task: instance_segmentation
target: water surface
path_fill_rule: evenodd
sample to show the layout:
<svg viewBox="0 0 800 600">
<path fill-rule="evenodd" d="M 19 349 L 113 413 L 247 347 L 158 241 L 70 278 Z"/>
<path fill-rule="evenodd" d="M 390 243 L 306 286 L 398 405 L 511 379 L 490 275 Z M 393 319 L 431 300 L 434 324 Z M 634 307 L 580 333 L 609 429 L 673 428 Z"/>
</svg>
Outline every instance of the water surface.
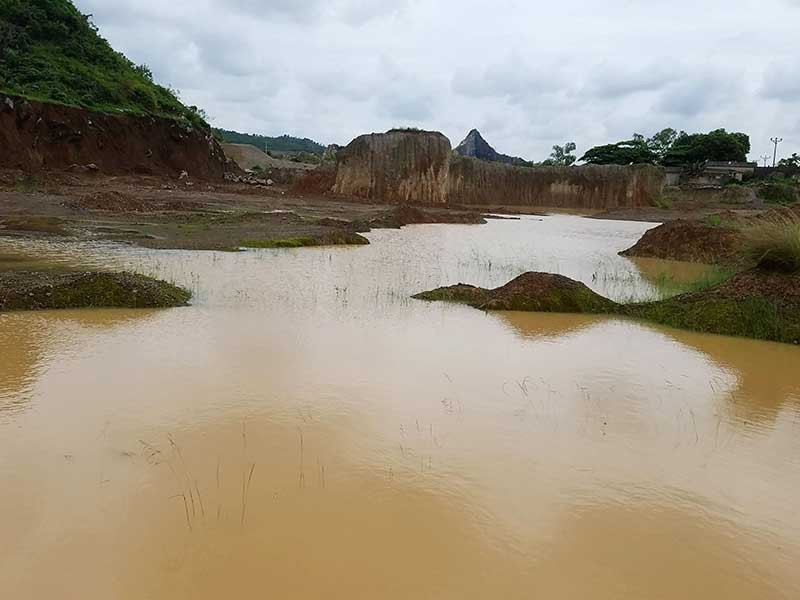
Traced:
<svg viewBox="0 0 800 600">
<path fill-rule="evenodd" d="M 615 255 L 653 225 L 560 217 L 492 222 L 484 226 L 426 225 L 372 232 L 370 247 L 251 251 L 238 253 L 154 251 L 108 246 L 26 246 L 27 252 L 109 268 L 131 268 L 176 281 L 195 290 L 194 306 L 166 311 L 89 310 L 0 315 L 0 589 L 8 598 L 155 599 L 240 597 L 329 598 L 690 598 L 763 599 L 800 597 L 800 376 L 800 349 L 792 346 L 682 332 L 617 318 L 523 313 L 487 314 L 467 307 L 410 300 L 415 292 L 461 281 L 492 287 L 530 269 L 563 273 L 619 300 L 657 298 L 659 290 L 647 268 Z M 661 263 L 656 270 L 679 273 L 687 266 Z"/>
</svg>

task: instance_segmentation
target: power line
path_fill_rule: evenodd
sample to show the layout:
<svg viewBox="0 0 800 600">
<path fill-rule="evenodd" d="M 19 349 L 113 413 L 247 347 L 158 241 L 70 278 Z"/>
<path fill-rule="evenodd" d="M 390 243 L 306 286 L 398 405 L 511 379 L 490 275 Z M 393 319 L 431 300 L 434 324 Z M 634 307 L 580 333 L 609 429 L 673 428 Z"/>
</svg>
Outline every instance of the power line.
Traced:
<svg viewBox="0 0 800 600">
<path fill-rule="evenodd" d="M 780 138 L 776 137 L 774 138 L 770 138 L 771 141 L 774 145 L 773 161 L 773 165 L 771 166 L 776 167 L 777 149 L 778 144 L 782 142 L 784 138 Z"/>
<path fill-rule="evenodd" d="M 769 155 L 761 155 L 760 159 L 761 158 L 762 159 L 764 163 L 764 167 L 767 167 L 767 162 L 769 158 Z"/>
</svg>

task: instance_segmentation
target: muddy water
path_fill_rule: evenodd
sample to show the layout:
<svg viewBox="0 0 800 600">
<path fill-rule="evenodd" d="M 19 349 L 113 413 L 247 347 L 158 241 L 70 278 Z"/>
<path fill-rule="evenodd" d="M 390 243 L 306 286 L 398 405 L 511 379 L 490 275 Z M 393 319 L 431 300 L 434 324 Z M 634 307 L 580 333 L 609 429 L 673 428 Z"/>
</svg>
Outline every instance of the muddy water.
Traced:
<svg viewBox="0 0 800 600">
<path fill-rule="evenodd" d="M 659 293 L 637 265 L 615 254 L 635 241 L 647 225 L 556 217 L 493 222 L 485 226 L 420 226 L 371 233 L 371 247 L 220 253 L 158 252 L 98 247 L 26 248 L 96 265 L 128 267 L 175 280 L 195 289 L 195 305 L 170 311 L 75 311 L 0 315 L 0 591 L 8 598 L 155 599 L 241 597 L 316 598 L 690 598 L 762 599 L 800 597 L 800 348 L 676 331 L 614 318 L 516 313 L 485 314 L 465 307 L 408 300 L 410 293 L 460 281 L 495 286 L 530 268 L 561 272 L 616 298 L 647 298 Z"/>
</svg>

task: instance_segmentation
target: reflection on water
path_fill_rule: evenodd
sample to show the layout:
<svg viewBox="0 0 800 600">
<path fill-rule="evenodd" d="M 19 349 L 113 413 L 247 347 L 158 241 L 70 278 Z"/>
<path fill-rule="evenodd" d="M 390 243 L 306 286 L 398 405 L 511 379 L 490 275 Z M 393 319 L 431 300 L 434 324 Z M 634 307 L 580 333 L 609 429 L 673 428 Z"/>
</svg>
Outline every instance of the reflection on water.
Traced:
<svg viewBox="0 0 800 600">
<path fill-rule="evenodd" d="M 800 392 L 796 378 L 798 347 L 687 333 L 609 317 L 482 312 L 456 305 L 410 301 L 413 292 L 463 280 L 492 287 L 528 269 L 556 270 L 611 295 L 654 293 L 644 278 L 625 290 L 616 286 L 621 272 L 637 279 L 638 267 L 615 254 L 633 242 L 648 225 L 558 217 L 537 221 L 495 221 L 485 227 L 423 226 L 371 233 L 371 247 L 230 253 L 161 252 L 81 246 L 85 259 L 111 267 L 134 268 L 191 286 L 196 293 L 193 307 L 160 312 L 98 311 L 4 315 L 0 320 L 0 404 L 24 401 L 25 409 L 0 414 L 0 587 L 12 597 L 50 598 L 74 589 L 80 598 L 216 598 L 222 595 L 357 598 L 787 598 L 800 596 L 800 522 L 795 511 L 800 479 Z"/>
</svg>

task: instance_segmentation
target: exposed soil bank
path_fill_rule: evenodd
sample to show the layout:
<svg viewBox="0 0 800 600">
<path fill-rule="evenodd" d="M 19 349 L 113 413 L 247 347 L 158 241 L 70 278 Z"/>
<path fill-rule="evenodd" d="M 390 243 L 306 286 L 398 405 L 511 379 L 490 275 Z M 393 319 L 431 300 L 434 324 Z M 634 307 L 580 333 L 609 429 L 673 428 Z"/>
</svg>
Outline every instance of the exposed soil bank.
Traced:
<svg viewBox="0 0 800 600">
<path fill-rule="evenodd" d="M 0 272 L 0 311 L 81 308 L 162 308 L 187 305 L 191 295 L 188 291 L 163 281 L 132 273 L 76 272 L 61 273 L 34 271 Z"/>
<path fill-rule="evenodd" d="M 583 284 L 562 276 L 543 273 L 526 273 L 497 289 L 488 290 L 464 284 L 460 284 L 414 295 L 416 299 L 460 302 L 486 310 L 505 310 L 577 313 L 604 313 L 635 317 L 671 326 L 704 332 L 761 339 L 795 344 L 800 343 L 800 273 L 788 274 L 766 272 L 754 269 L 740 273 L 723 283 L 707 290 L 682 295 L 662 301 L 627 305 L 618 304 L 593 292 Z"/>
<path fill-rule="evenodd" d="M 110 174 L 118 173 L 179 174 L 184 170 L 199 178 L 221 181 L 224 174 L 226 161 L 223 151 L 210 132 L 168 119 L 162 118 L 94 113 L 77 108 L 33 101 L 0 93 L 0 168 L 21 169 L 27 172 L 35 172 L 44 169 L 59 169 L 77 165 L 93 165 L 102 172 Z"/>
</svg>

